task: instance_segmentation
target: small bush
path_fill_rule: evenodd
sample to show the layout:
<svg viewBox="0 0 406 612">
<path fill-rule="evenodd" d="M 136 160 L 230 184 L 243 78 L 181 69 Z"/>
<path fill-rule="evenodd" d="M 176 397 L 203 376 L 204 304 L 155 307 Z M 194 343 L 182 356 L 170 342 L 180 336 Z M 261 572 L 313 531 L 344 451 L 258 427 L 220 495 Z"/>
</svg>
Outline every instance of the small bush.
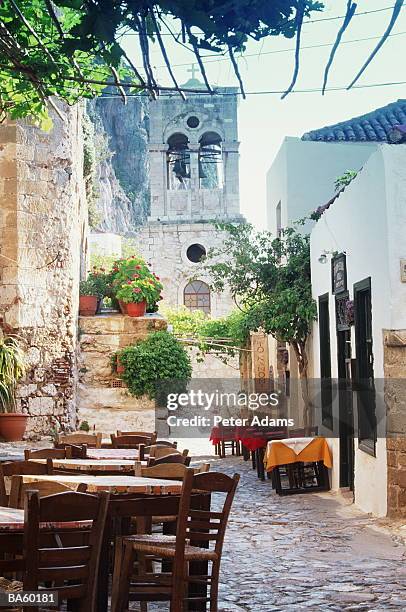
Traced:
<svg viewBox="0 0 406 612">
<path fill-rule="evenodd" d="M 127 385 L 130 393 L 137 397 L 147 395 L 151 398 L 156 398 L 157 402 L 161 404 L 166 393 L 184 391 L 191 376 L 192 370 L 190 359 L 184 347 L 167 331 L 152 332 L 147 338 L 132 346 L 127 347 L 118 353 L 121 363 L 125 369 L 122 378 Z"/>
</svg>

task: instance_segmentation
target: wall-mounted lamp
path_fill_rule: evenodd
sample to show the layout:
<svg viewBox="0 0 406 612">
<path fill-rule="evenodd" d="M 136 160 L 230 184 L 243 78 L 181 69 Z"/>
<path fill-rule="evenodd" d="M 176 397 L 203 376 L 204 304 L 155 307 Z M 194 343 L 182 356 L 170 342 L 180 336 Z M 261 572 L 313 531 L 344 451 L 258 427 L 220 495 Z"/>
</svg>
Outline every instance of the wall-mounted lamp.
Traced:
<svg viewBox="0 0 406 612">
<path fill-rule="evenodd" d="M 329 256 L 336 257 L 334 256 L 338 255 L 338 251 L 333 251 L 323 250 L 319 257 L 318 258 L 318 262 L 322 264 L 326 264 L 328 260 L 328 256 L 331 255 Z M 346 252 L 344 251 L 341 252 L 345 255 L 346 255 Z"/>
</svg>

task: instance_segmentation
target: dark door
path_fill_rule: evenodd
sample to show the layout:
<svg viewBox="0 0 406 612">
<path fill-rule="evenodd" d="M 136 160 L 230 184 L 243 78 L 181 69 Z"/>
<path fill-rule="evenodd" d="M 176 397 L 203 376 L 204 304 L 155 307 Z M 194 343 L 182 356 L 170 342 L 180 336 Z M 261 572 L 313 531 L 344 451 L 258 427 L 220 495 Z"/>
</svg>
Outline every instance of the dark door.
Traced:
<svg viewBox="0 0 406 612">
<path fill-rule="evenodd" d="M 354 489 L 354 437 L 353 406 L 351 384 L 351 337 L 349 329 L 337 329 L 337 336 L 338 378 L 339 416 L 339 435 L 340 457 L 340 487 L 349 487 L 350 491 Z"/>
<path fill-rule="evenodd" d="M 357 375 L 357 403 L 359 448 L 370 454 L 375 455 L 376 436 L 377 432 L 376 423 L 376 404 L 374 378 L 372 332 L 371 280 L 368 278 L 354 285 L 354 307 Z"/>
<path fill-rule="evenodd" d="M 319 330 L 320 352 L 321 413 L 322 417 L 322 425 L 333 431 L 332 385 L 331 372 L 330 328 L 329 306 L 328 293 L 319 297 Z"/>
</svg>

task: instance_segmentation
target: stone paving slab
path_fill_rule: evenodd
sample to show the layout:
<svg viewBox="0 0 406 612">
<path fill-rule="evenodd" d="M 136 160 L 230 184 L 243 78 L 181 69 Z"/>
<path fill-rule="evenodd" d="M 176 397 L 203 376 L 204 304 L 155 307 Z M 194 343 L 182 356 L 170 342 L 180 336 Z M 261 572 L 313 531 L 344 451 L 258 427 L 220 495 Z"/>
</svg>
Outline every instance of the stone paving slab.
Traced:
<svg viewBox="0 0 406 612">
<path fill-rule="evenodd" d="M 211 468 L 231 474 L 239 471 L 241 479 L 232 511 L 224 548 L 221 573 L 219 612 L 360 611 L 406 610 L 406 549 L 397 538 L 380 529 L 378 521 L 356 510 L 353 505 L 343 505 L 332 493 L 318 493 L 280 497 L 275 494 L 270 481 L 260 482 L 248 463 L 237 457 L 217 460 L 210 456 Z M 168 604 L 149 604 L 149 612 L 162 612 L 169 609 Z"/>
</svg>

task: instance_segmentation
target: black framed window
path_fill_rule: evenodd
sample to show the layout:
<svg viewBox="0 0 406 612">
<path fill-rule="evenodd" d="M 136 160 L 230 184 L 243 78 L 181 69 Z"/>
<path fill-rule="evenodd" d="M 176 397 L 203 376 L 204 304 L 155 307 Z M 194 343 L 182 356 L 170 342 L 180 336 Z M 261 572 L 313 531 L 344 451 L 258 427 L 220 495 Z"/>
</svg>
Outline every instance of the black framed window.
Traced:
<svg viewBox="0 0 406 612">
<path fill-rule="evenodd" d="M 371 279 L 367 278 L 354 285 L 354 308 L 356 352 L 356 373 L 357 379 L 356 384 L 358 420 L 358 430 L 359 448 L 375 457 L 376 451 L 377 428 L 376 417 L 376 403 L 373 362 L 372 319 Z"/>
</svg>

